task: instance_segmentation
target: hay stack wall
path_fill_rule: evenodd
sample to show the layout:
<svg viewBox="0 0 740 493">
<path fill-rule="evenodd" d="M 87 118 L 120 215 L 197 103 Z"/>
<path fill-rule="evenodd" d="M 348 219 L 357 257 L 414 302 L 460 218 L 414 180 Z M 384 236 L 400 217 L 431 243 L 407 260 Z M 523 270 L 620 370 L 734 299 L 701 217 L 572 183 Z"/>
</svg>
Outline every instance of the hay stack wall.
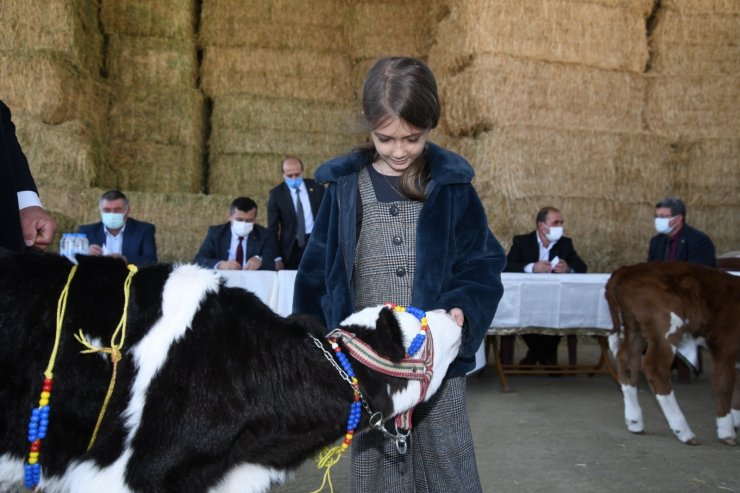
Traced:
<svg viewBox="0 0 740 493">
<path fill-rule="evenodd" d="M 264 223 L 267 193 L 280 179 L 278 165 L 283 155 L 296 154 L 304 160 L 310 176 L 320 161 L 347 150 L 365 138 L 354 131 L 363 77 L 378 55 L 407 54 L 425 58 L 437 74 L 443 103 L 443 123 L 431 138 L 464 154 L 477 169 L 476 185 L 486 205 L 492 230 L 507 248 L 513 235 L 532 231 L 535 211 L 545 203 L 561 207 L 566 217 L 566 231 L 594 273 L 644 259 L 652 229 L 652 204 L 664 195 L 682 195 L 689 208 L 689 222 L 713 236 L 719 253 L 740 248 L 740 132 L 738 94 L 740 11 L 737 2 L 692 0 L 445 0 L 400 2 L 387 0 L 272 1 L 242 0 L 67 0 L 63 2 L 4 0 L 0 5 L 4 30 L 0 35 L 0 97 L 9 104 L 45 202 L 66 231 L 98 219 L 95 203 L 104 189 L 121 188 L 131 196 L 134 217 L 155 223 L 161 260 L 191 260 L 209 225 L 225 221 L 227 205 L 235 195 L 252 195 L 261 207 L 259 220 Z"/>
<path fill-rule="evenodd" d="M 689 222 L 713 236 L 719 253 L 738 248 L 739 191 L 737 146 L 738 124 L 737 53 L 738 19 L 736 8 L 716 3 L 719 12 L 708 13 L 701 2 L 691 2 L 692 13 L 680 12 L 681 1 L 656 3 L 651 0 L 517 0 L 494 2 L 452 0 L 449 14 L 441 23 L 429 60 L 439 77 L 445 115 L 442 129 L 446 143 L 469 158 L 478 171 L 477 185 L 486 204 L 493 233 L 508 247 L 513 236 L 534 230 L 534 214 L 543 205 L 560 207 L 566 219 L 566 235 L 574 237 L 576 247 L 593 272 L 613 270 L 616 266 L 645 260 L 652 229 L 653 203 L 667 195 L 681 195 L 687 202 Z M 703 55 L 709 51 L 720 64 L 712 65 Z"/>
<path fill-rule="evenodd" d="M 112 96 L 109 109 L 110 145 L 104 187 L 155 192 L 199 192 L 203 190 L 204 100 L 196 85 L 197 61 L 194 30 L 197 22 L 194 0 L 163 0 L 159 1 L 125 0 L 102 0 L 101 21 L 107 41 L 107 67 Z"/>
</svg>

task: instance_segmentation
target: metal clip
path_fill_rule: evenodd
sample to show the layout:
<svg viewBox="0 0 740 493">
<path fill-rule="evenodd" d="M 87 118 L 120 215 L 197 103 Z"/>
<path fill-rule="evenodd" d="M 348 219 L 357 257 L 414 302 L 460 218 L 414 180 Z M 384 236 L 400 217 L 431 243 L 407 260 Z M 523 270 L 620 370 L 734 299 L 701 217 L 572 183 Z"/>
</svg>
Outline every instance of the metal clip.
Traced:
<svg viewBox="0 0 740 493">
<path fill-rule="evenodd" d="M 396 432 L 395 441 L 396 447 L 398 451 L 401 455 L 406 455 L 408 448 L 408 438 L 410 434 L 410 430 L 405 430 L 405 434 L 401 429 L 400 431 L 397 425 L 395 426 Z"/>
</svg>

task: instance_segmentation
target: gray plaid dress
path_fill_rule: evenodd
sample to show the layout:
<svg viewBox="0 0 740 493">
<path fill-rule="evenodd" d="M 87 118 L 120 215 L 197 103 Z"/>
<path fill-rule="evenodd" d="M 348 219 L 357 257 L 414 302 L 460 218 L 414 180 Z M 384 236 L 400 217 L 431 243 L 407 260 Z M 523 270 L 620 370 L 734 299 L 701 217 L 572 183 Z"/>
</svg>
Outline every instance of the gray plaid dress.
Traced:
<svg viewBox="0 0 740 493">
<path fill-rule="evenodd" d="M 394 440 L 386 439 L 379 431 L 371 430 L 355 435 L 352 447 L 352 461 L 351 488 L 354 493 L 429 493 L 440 492 L 481 493 L 481 489 L 465 402 L 465 377 L 446 379 L 433 398 L 417 407 L 413 415 L 413 427 L 408 452 L 403 456 L 397 451 Z M 362 225 L 357 247 L 353 281 L 355 296 L 355 309 L 386 302 L 407 306 L 411 301 L 415 265 L 416 227 L 422 203 L 408 200 L 381 203 L 377 200 L 367 168 L 363 168 L 359 174 L 359 187 L 362 204 Z M 387 426 L 394 427 L 391 421 Z"/>
</svg>

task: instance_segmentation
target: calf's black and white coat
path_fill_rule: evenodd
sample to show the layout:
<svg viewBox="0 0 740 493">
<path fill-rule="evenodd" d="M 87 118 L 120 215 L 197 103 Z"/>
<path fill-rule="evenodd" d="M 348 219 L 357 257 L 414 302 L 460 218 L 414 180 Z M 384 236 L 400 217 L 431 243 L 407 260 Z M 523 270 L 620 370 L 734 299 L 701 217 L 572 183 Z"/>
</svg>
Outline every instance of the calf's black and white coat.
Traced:
<svg viewBox="0 0 740 493">
<path fill-rule="evenodd" d="M 333 443 L 344 434 L 353 391 L 308 335 L 324 338 L 325 328 L 306 318 L 277 316 L 251 292 L 225 287 L 215 272 L 190 265 L 160 265 L 143 268 L 134 276 L 131 286 L 126 337 L 114 392 L 94 447 L 86 451 L 110 379 L 111 367 L 108 355 L 79 353 L 83 348 L 72 336 L 80 329 L 97 345 L 107 346 L 124 308 L 123 284 L 128 271 L 122 262 L 109 258 L 82 257 L 70 289 L 54 373 L 49 430 L 41 446 L 42 479 L 39 487 L 45 492 L 261 492 L 286 479 L 288 473 L 324 446 Z M 23 466 L 28 454 L 27 428 L 31 409 L 37 406 L 44 372 L 53 346 L 57 301 L 72 266 L 64 257 L 47 254 L 1 254 L 0 261 L 0 491 L 12 490 L 22 485 Z M 375 307 L 353 315 L 342 325 L 387 358 L 398 361 L 420 326 L 412 315 Z M 351 360 L 369 406 L 389 417 L 415 405 L 420 396 L 420 383 L 383 376 Z M 426 397 L 433 395 L 460 346 L 460 330 L 445 313 L 432 312 L 427 315 L 434 342 L 434 374 Z M 369 426 L 365 412 L 359 428 Z"/>
</svg>

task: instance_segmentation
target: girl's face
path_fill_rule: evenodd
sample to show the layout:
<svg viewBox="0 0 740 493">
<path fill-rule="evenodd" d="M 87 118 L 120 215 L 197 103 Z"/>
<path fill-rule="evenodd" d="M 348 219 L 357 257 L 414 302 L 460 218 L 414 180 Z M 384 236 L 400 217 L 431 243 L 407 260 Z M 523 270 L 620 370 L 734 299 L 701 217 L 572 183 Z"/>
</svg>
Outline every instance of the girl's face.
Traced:
<svg viewBox="0 0 740 493">
<path fill-rule="evenodd" d="M 380 158 L 378 164 L 382 173 L 389 175 L 399 175 L 422 154 L 426 145 L 428 130 L 419 129 L 412 126 L 400 118 L 393 118 L 373 130 L 372 135 L 374 146 Z"/>
</svg>

